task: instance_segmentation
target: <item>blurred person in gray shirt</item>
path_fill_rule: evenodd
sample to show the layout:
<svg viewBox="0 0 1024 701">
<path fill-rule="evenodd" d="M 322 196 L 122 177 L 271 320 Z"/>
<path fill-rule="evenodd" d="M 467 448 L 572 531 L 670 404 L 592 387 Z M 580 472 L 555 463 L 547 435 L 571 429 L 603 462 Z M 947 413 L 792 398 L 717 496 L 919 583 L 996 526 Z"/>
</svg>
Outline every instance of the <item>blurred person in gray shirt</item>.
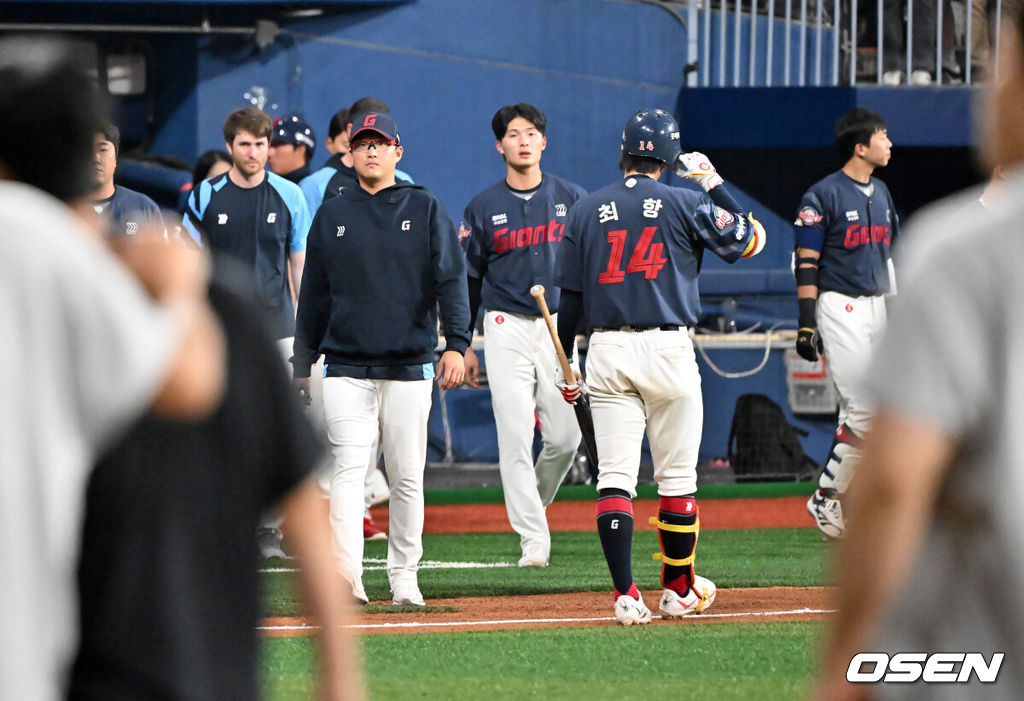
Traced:
<svg viewBox="0 0 1024 701">
<path fill-rule="evenodd" d="M 848 494 L 848 535 L 837 549 L 836 579 L 839 585 L 839 612 L 831 630 L 818 699 L 1019 699 L 1024 688 L 1024 481 L 1018 432 L 1024 424 L 1024 322 L 1019 303 L 1024 295 L 1024 21 L 1015 17 L 1000 44 L 1000 76 L 990 86 L 981 116 L 985 161 L 1008 168 L 1002 187 L 980 206 L 964 207 L 964 196 L 952 198 L 916 216 L 907 231 L 901 296 L 894 300 L 889 327 L 874 360 L 868 386 L 880 409 L 869 432 L 861 471 Z M 900 652 L 918 654 L 910 661 L 912 683 L 849 683 L 850 676 L 867 681 L 894 671 L 891 657 Z M 957 660 L 958 653 L 981 653 L 978 666 Z M 857 653 L 875 653 L 876 665 L 861 665 Z M 929 672 L 929 655 L 951 653 Z M 936 672 L 958 683 L 926 683 Z"/>
<path fill-rule="evenodd" d="M 206 415 L 219 401 L 224 381 L 225 351 L 222 331 L 206 302 L 206 269 L 198 253 L 143 235 L 123 244 L 119 261 L 69 205 L 81 203 L 94 186 L 91 139 L 104 114 L 93 86 L 65 45 L 53 40 L 14 37 L 0 40 L 0 121 L 13 137 L 0 140 L 0 242 L 8 262 L 0 281 L 0 560 L 4 566 L 0 587 L 0 698 L 22 701 L 48 701 L 62 697 L 77 625 L 74 577 L 85 482 L 98 453 L 147 410 L 167 418 L 192 419 Z"/>
</svg>

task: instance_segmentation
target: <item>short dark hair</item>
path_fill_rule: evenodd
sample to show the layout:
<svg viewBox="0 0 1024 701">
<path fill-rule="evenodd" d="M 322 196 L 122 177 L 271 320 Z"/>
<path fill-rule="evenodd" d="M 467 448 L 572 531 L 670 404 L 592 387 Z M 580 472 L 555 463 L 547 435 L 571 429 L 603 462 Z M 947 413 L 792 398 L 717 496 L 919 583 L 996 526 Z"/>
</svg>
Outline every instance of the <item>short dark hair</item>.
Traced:
<svg viewBox="0 0 1024 701">
<path fill-rule="evenodd" d="M 620 157 L 619 166 L 620 171 L 625 172 L 629 171 L 649 175 L 653 175 L 657 173 L 659 169 L 667 165 L 663 161 L 653 158 L 630 154 L 623 152 Z"/>
<path fill-rule="evenodd" d="M 509 123 L 518 117 L 525 119 L 533 124 L 536 129 L 543 135 L 546 130 L 546 117 L 540 109 L 528 103 L 515 103 L 517 104 L 504 106 L 497 111 L 492 119 L 492 129 L 496 139 L 500 141 L 506 134 Z"/>
<path fill-rule="evenodd" d="M 835 129 L 836 144 L 841 158 L 844 162 L 849 160 L 854 154 L 856 145 L 868 145 L 873 135 L 879 131 L 887 131 L 887 126 L 883 118 L 874 111 L 864 108 L 856 108 L 846 113 L 837 121 Z"/>
<path fill-rule="evenodd" d="M 265 137 L 269 139 L 272 131 L 272 120 L 267 114 L 253 106 L 250 106 L 230 112 L 223 125 L 223 135 L 226 143 L 233 143 L 234 139 L 239 131 L 247 131 L 258 138 Z"/>
<path fill-rule="evenodd" d="M 101 135 L 114 146 L 115 156 L 119 155 L 121 135 L 119 128 L 109 121 L 101 122 L 95 133 Z"/>
<path fill-rule="evenodd" d="M 63 201 L 73 201 L 91 193 L 95 187 L 95 174 L 93 164 L 93 145 L 97 125 L 107 118 L 106 105 L 96 88 L 95 82 L 85 74 L 68 44 L 55 38 L 14 36 L 0 40 L 0 120 L 9 136 L 0 140 L 0 163 L 14 179 L 42 190 Z"/>
<path fill-rule="evenodd" d="M 390 109 L 383 101 L 376 97 L 368 96 L 356 100 L 349 108 L 349 112 L 346 124 L 350 123 L 352 118 L 358 115 L 370 113 L 374 112 L 379 113 L 390 114 Z"/>
<path fill-rule="evenodd" d="M 328 134 L 329 139 L 333 140 L 346 130 L 350 115 L 350 110 L 346 108 L 336 112 L 330 120 Z"/>
<path fill-rule="evenodd" d="M 198 187 L 199 183 L 207 178 L 210 170 L 215 163 L 222 162 L 232 164 L 231 156 L 226 152 L 218 149 L 211 149 L 200 155 L 196 162 L 193 172 L 192 183 L 194 189 Z"/>
</svg>

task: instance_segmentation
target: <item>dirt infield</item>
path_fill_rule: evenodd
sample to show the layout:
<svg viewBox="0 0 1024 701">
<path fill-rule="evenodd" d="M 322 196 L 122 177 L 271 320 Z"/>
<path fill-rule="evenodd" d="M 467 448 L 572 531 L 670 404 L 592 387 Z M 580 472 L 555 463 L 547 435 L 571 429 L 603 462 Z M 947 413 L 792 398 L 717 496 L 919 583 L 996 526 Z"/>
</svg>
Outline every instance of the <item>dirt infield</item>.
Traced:
<svg viewBox="0 0 1024 701">
<path fill-rule="evenodd" d="M 797 496 L 768 499 L 699 500 L 701 530 L 794 527 L 812 527 L 813 523 L 806 509 L 806 498 Z M 426 506 L 424 533 L 475 533 L 512 532 L 503 504 Z M 595 529 L 596 501 L 568 501 L 553 503 L 546 509 L 550 531 L 590 531 Z M 658 501 L 637 499 L 633 503 L 637 531 L 651 529 L 647 518 L 657 515 Z M 375 522 L 382 525 L 388 523 L 388 508 L 383 506 L 371 510 Z"/>
<path fill-rule="evenodd" d="M 359 634 L 378 634 L 452 632 L 479 630 L 615 626 L 612 614 L 613 598 L 607 591 L 504 597 L 471 597 L 456 599 L 430 599 L 427 606 L 450 606 L 459 609 L 455 612 L 359 613 L 354 628 Z M 661 590 L 643 592 L 644 599 L 655 615 L 652 624 L 667 625 L 765 621 L 820 620 L 832 611 L 834 591 L 825 587 L 805 588 L 775 587 L 759 589 L 724 589 L 719 591 L 715 603 L 706 613 L 675 621 L 664 621 L 658 617 L 656 609 Z M 270 637 L 286 637 L 312 634 L 316 630 L 306 618 L 269 618 L 264 621 L 264 635 Z"/>
<path fill-rule="evenodd" d="M 616 625 L 612 615 L 613 600 L 609 592 L 586 592 L 578 593 L 427 600 L 428 607 L 454 607 L 455 612 L 359 613 L 354 628 L 359 634 L 452 632 L 456 631 Z M 722 589 L 709 612 L 677 621 L 662 621 L 655 612 L 661 590 L 643 592 L 645 601 L 655 614 L 653 624 L 698 624 L 779 620 L 820 620 L 833 610 L 834 590 L 823 587 L 798 588 L 794 587 Z M 707 500 L 700 502 L 701 530 L 752 528 L 813 527 L 802 496 L 768 499 Z M 503 504 L 427 506 L 426 510 L 425 533 L 452 533 L 511 532 Z M 594 502 L 556 502 L 547 508 L 548 521 L 552 531 L 589 531 L 594 529 L 595 507 Z M 310 635 L 315 629 L 306 618 L 269 618 L 264 621 L 263 635 L 270 637 Z M 634 510 L 637 530 L 651 529 L 647 517 L 657 515 L 658 502 L 654 500 L 634 500 Z M 372 509 L 375 522 L 382 525 L 388 522 L 387 506 Z"/>
</svg>

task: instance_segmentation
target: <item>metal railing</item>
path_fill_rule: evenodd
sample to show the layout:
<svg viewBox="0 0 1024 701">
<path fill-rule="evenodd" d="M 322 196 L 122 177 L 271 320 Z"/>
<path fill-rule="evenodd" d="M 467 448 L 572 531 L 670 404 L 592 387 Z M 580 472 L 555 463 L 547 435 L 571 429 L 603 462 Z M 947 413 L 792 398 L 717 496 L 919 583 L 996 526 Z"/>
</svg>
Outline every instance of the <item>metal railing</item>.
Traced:
<svg viewBox="0 0 1024 701">
<path fill-rule="evenodd" d="M 1005 19 L 1002 0 L 754 0 L 684 0 L 688 27 L 687 62 L 698 69 L 687 74 L 687 84 L 693 87 L 824 86 L 868 84 L 969 85 L 986 78 L 988 69 L 995 71 L 1001 22 Z M 986 24 L 992 46 L 975 46 L 976 13 L 982 5 L 989 7 L 979 15 Z M 979 55 L 985 64 L 977 64 Z"/>
</svg>

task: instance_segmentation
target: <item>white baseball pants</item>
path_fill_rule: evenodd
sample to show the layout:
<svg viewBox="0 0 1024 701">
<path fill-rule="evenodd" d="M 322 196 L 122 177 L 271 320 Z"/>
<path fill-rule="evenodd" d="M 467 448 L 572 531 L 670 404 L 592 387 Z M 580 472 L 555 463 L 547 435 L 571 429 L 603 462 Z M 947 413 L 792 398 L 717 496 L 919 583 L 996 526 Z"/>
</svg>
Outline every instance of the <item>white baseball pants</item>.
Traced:
<svg viewBox="0 0 1024 701">
<path fill-rule="evenodd" d="M 868 296 L 854 297 L 827 290 L 819 295 L 816 310 L 817 321 L 830 373 L 840 397 L 839 424 L 846 424 L 859 438 L 865 436 L 874 410 L 863 389 L 862 380 L 868 370 L 873 353 L 885 330 L 886 322 L 885 296 Z M 837 463 L 830 460 L 829 469 L 833 474 L 833 485 L 840 493 L 845 492 L 859 459 L 859 450 Z"/>
<path fill-rule="evenodd" d="M 401 381 L 327 377 L 323 381 L 324 415 L 334 460 L 334 469 L 330 482 L 330 514 L 333 536 L 342 573 L 358 592 L 362 590 L 364 483 L 368 463 L 375 457 L 378 432 L 383 446 L 386 468 L 391 488 L 387 569 L 393 589 L 396 582 L 415 580 L 419 562 L 422 556 L 422 535 L 424 519 L 423 477 L 426 462 L 427 424 L 431 402 L 432 380 Z"/>
<path fill-rule="evenodd" d="M 703 411 L 700 376 L 691 340 L 685 329 L 670 331 L 654 329 L 646 331 L 597 331 L 591 336 L 587 360 L 587 374 L 599 461 L 598 489 L 620 488 L 635 498 L 643 436 L 647 432 L 660 496 L 678 496 L 695 493 L 697 486 L 696 468 L 702 431 Z"/>
<path fill-rule="evenodd" d="M 499 467 L 509 522 L 520 538 L 522 547 L 535 546 L 550 549 L 550 536 L 544 508 L 552 502 L 573 461 L 582 436 L 572 407 L 565 403 L 554 384 L 557 357 L 544 318 L 489 311 L 484 318 L 485 357 L 498 439 Z M 534 409 L 539 417 L 543 448 L 535 464 L 533 459 Z"/>
</svg>

